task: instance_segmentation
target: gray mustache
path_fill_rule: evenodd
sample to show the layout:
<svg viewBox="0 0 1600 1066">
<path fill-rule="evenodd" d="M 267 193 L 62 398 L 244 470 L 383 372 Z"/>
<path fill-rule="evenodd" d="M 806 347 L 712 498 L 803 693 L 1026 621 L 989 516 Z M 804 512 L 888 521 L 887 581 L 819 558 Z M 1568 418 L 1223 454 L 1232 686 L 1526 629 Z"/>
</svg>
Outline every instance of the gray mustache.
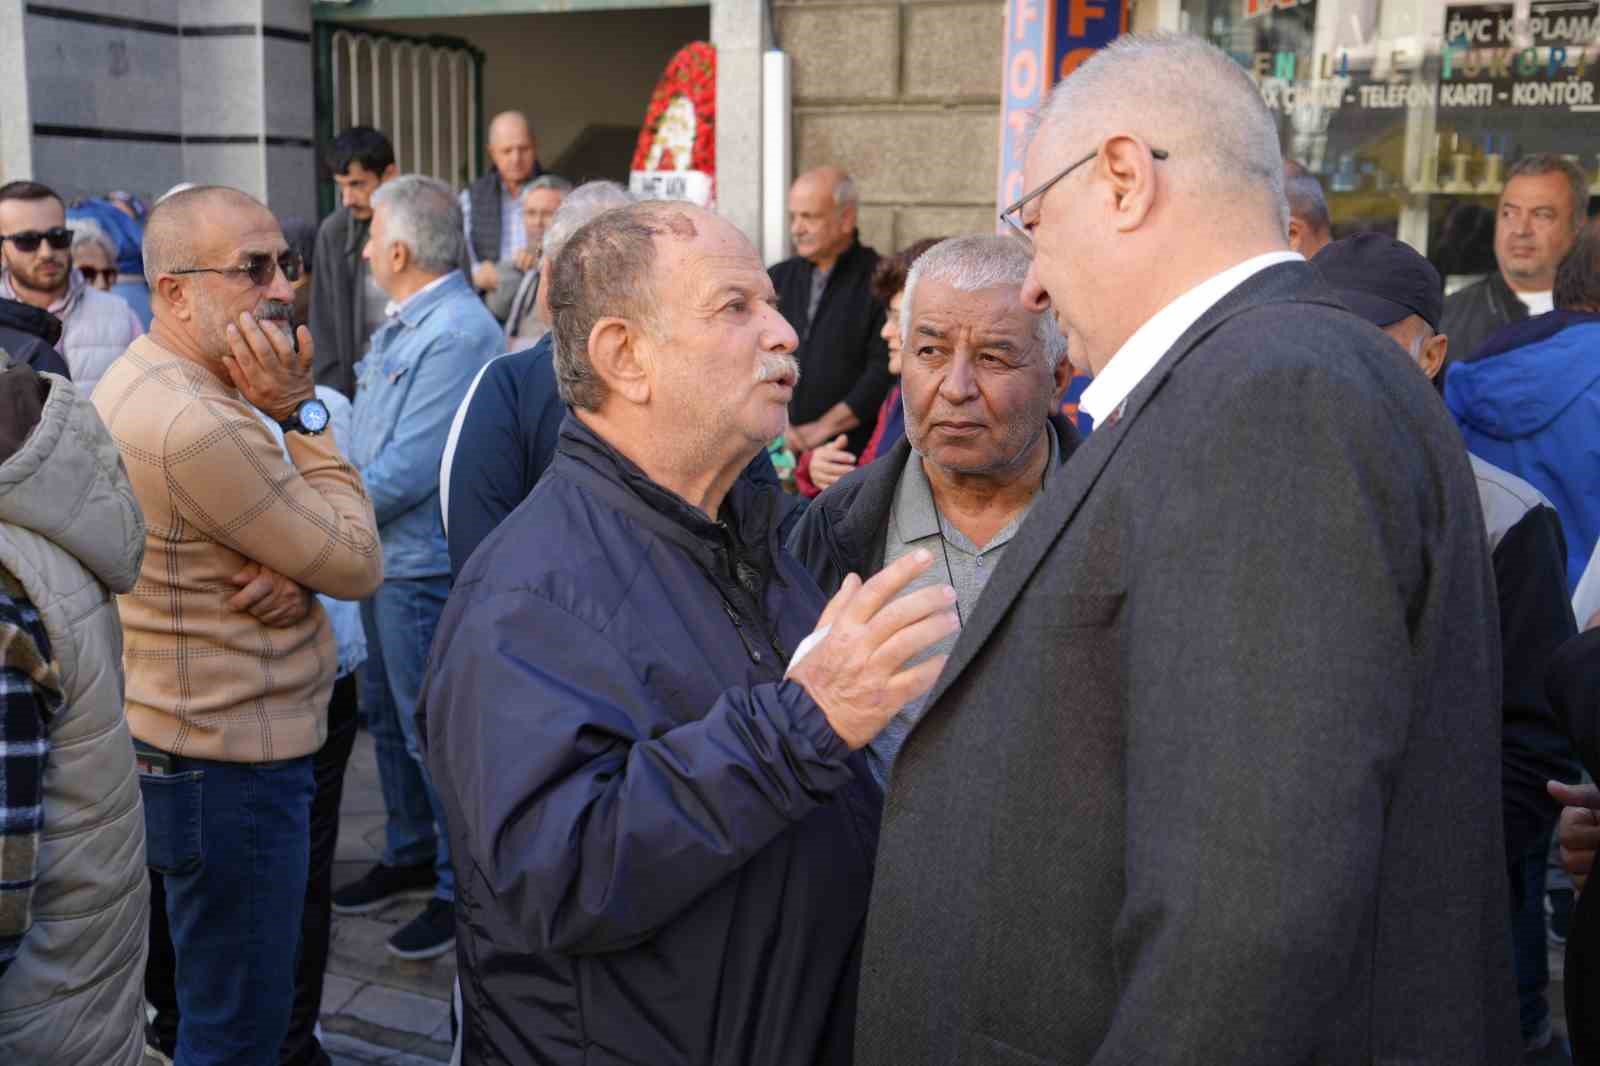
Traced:
<svg viewBox="0 0 1600 1066">
<path fill-rule="evenodd" d="M 783 353 L 774 353 L 760 355 L 754 381 L 758 384 L 789 376 L 798 384 L 800 376 L 799 362 L 793 356 Z"/>
</svg>

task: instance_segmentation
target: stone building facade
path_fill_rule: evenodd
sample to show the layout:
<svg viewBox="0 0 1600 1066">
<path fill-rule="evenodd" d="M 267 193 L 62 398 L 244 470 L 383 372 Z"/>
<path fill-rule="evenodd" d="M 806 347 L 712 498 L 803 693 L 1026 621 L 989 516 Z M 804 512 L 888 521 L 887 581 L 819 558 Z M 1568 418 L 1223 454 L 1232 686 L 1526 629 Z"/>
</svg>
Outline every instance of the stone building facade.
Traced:
<svg viewBox="0 0 1600 1066">
<path fill-rule="evenodd" d="M 793 155 L 796 172 L 829 162 L 842 166 L 856 178 L 862 201 L 860 224 L 863 241 L 887 252 L 924 237 L 993 231 L 996 222 L 995 199 L 1005 2 L 994 0 L 774 0 L 774 43 L 791 55 Z"/>
</svg>

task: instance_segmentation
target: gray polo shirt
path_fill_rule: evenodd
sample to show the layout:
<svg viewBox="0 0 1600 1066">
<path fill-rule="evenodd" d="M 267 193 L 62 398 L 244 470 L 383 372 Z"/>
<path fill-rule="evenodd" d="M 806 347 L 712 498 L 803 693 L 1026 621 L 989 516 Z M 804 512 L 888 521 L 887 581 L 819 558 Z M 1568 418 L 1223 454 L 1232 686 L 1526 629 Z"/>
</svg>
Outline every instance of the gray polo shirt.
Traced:
<svg viewBox="0 0 1600 1066">
<path fill-rule="evenodd" d="M 905 593 L 946 582 L 954 587 L 963 623 L 971 618 L 979 597 L 1001 559 L 1006 547 L 1039 497 L 1035 495 L 984 547 L 977 546 L 949 521 L 941 521 L 919 453 L 912 451 L 904 468 L 890 508 L 885 543 L 884 567 L 920 547 L 933 553 L 934 563 L 905 589 Z M 885 787 L 897 752 L 924 711 L 926 696 L 907 704 L 869 745 L 868 761 L 876 780 Z M 951 652 L 960 633 L 952 634 L 911 662 Z M 1056 468 L 1060 445 L 1053 427 L 1049 429 L 1051 453 L 1046 467 L 1045 482 Z"/>
</svg>

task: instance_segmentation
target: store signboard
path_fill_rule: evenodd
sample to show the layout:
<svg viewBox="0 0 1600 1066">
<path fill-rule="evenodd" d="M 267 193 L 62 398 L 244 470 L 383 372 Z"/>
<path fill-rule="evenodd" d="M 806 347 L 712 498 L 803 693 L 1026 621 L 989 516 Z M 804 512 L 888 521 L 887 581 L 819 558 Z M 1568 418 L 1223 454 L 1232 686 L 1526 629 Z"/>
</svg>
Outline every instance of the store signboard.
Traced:
<svg viewBox="0 0 1600 1066">
<path fill-rule="evenodd" d="M 1095 52 L 1127 29 L 1128 0 L 1008 0 L 1006 23 L 1002 97 L 1003 101 L 998 175 L 997 206 L 1004 208 L 1024 194 L 1022 173 L 1024 142 L 1030 118 L 1043 102 L 1050 88 Z"/>
</svg>

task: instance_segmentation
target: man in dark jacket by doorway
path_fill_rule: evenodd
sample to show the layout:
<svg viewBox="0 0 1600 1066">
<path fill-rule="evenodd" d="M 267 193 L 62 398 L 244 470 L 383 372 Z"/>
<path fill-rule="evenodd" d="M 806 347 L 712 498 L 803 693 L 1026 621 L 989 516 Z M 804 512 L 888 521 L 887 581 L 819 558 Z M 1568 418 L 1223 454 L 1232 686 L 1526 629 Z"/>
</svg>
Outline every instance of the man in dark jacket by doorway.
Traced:
<svg viewBox="0 0 1600 1066">
<path fill-rule="evenodd" d="M 318 230 L 313 261 L 309 325 L 313 335 L 316 384 L 330 386 L 353 400 L 355 392 L 355 366 L 367 352 L 373 332 L 383 323 L 388 297 L 374 280 L 362 256 L 373 212 L 370 199 L 380 186 L 398 174 L 392 145 L 383 133 L 369 127 L 353 127 L 340 134 L 331 147 L 330 165 L 343 205 L 323 222 Z"/>
<path fill-rule="evenodd" d="M 423 749 L 444 802 L 458 866 L 458 956 L 465 1013 L 464 1062 L 555 1065 L 645 1063 L 655 1066 L 843 1066 L 850 1061 L 859 945 L 870 883 L 879 794 L 858 753 L 903 706 L 931 686 L 944 657 L 907 664 L 956 629 L 954 590 L 942 584 L 896 595 L 934 563 L 930 552 L 915 551 L 866 582 L 851 577 L 830 603 L 780 543 L 780 489 L 740 475 L 784 426 L 795 377 L 794 334 L 777 309 L 757 252 L 732 224 L 694 206 L 655 201 L 607 212 L 581 228 L 556 260 L 549 280 L 558 385 L 569 408 L 555 460 L 528 499 L 490 534 L 461 571 L 437 633 L 422 711 Z"/>
<path fill-rule="evenodd" d="M 781 311 L 799 337 L 797 356 L 803 373 L 789 406 L 788 446 L 798 455 L 846 433 L 848 451 L 858 455 L 872 434 L 878 408 L 891 384 L 886 343 L 879 334 L 886 309 L 872 294 L 871 279 L 879 253 L 860 242 L 857 228 L 858 193 L 854 181 L 838 167 L 822 167 L 801 175 L 792 185 L 789 197 L 790 231 L 797 255 L 773 266 L 769 272 L 779 297 Z"/>
<path fill-rule="evenodd" d="M 907 434 L 883 459 L 856 470 L 815 499 L 788 543 L 826 593 L 838 588 L 849 573 L 872 574 L 921 546 L 938 560 L 921 582 L 949 581 L 958 592 L 958 610 L 967 617 L 1052 471 L 1069 457 L 1080 439 L 1074 426 L 1054 411 L 1073 370 L 1064 357 L 1068 345 L 1054 318 L 1024 309 L 1019 296 L 1031 260 L 1018 241 L 987 235 L 946 240 L 923 254 L 911 269 L 904 293 L 902 382 Z M 868 761 L 879 784 L 886 784 L 896 751 L 922 713 L 920 700 L 907 705 L 869 747 Z"/>
</svg>

